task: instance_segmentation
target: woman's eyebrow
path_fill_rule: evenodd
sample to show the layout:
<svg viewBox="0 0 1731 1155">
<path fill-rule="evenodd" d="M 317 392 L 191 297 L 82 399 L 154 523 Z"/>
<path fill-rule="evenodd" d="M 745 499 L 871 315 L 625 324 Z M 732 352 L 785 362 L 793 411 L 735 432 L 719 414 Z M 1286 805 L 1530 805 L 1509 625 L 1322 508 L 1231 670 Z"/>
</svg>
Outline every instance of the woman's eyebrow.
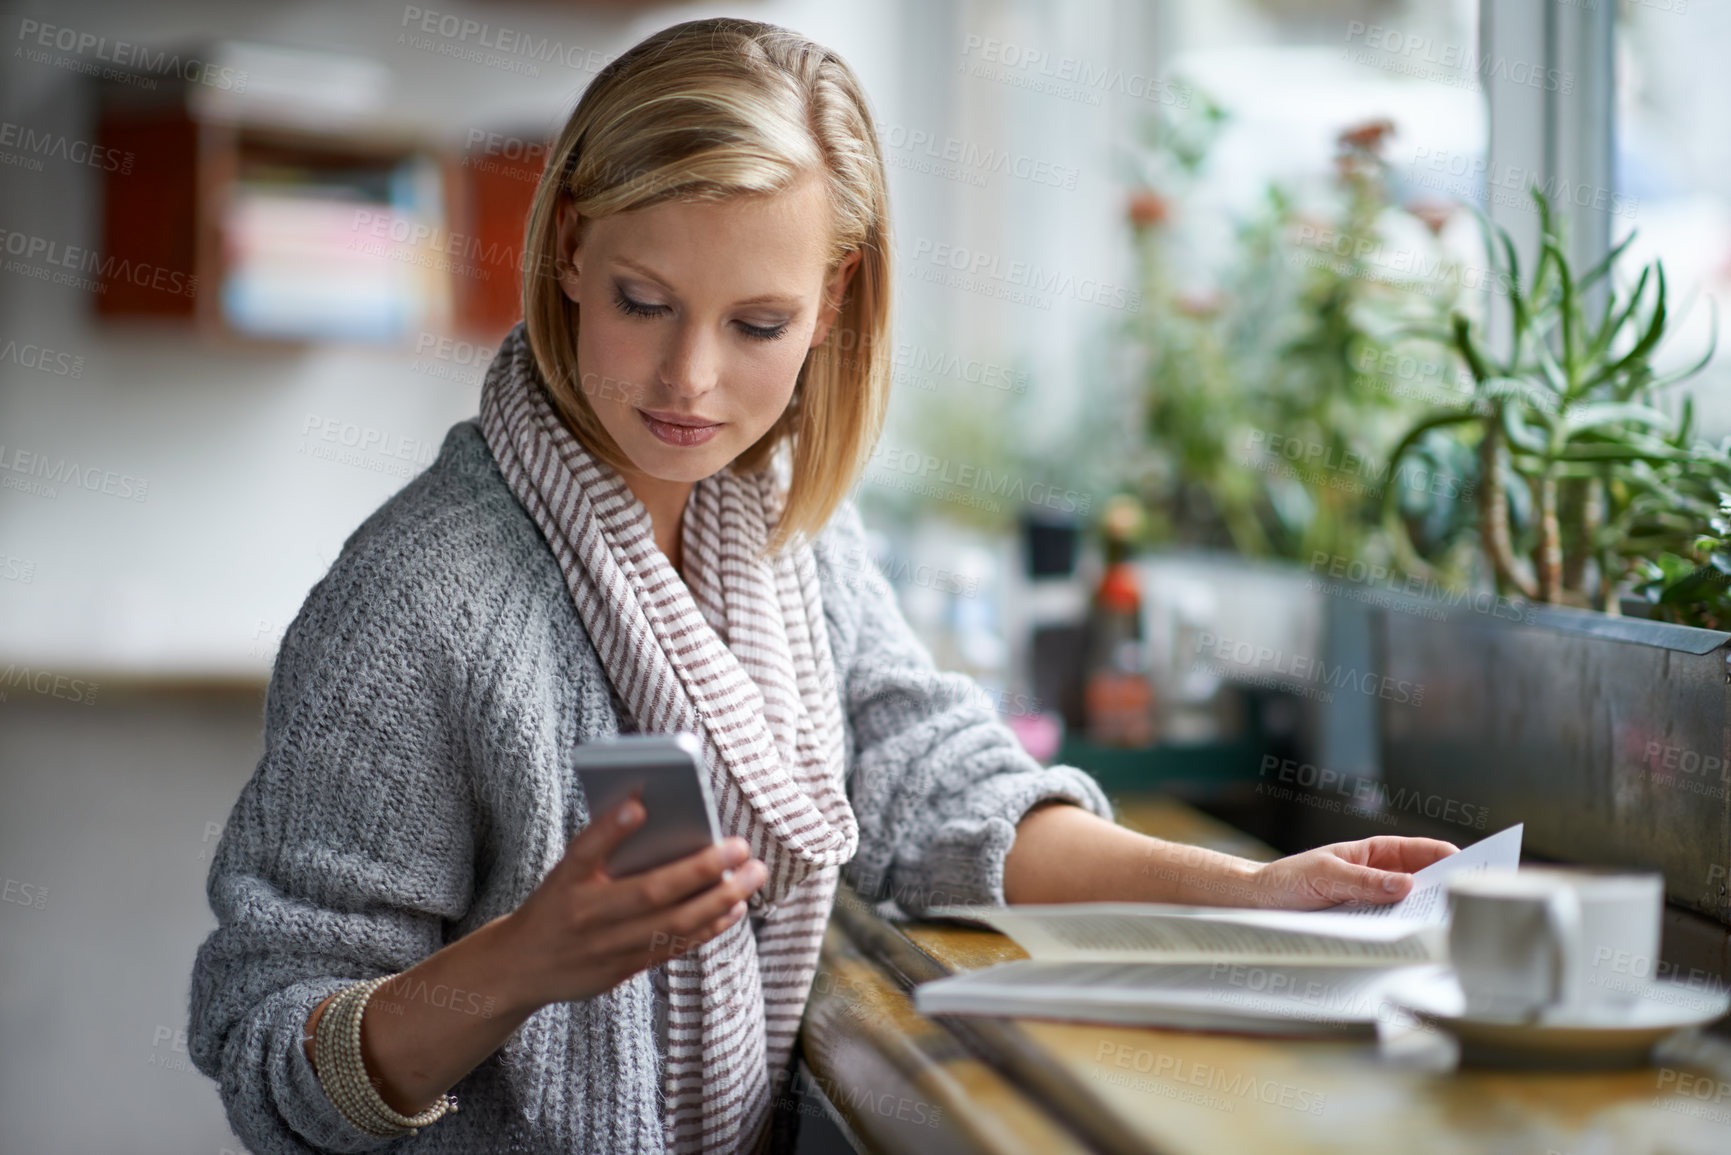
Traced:
<svg viewBox="0 0 1731 1155">
<path fill-rule="evenodd" d="M 764 304 L 778 305 L 797 310 L 803 303 L 803 298 L 794 294 L 765 293 L 735 302 L 735 307 L 742 306 Z M 656 282 L 671 292 L 671 287 L 666 279 L 647 267 L 623 256 L 615 256 L 611 259 L 617 264 L 624 266 Z"/>
</svg>

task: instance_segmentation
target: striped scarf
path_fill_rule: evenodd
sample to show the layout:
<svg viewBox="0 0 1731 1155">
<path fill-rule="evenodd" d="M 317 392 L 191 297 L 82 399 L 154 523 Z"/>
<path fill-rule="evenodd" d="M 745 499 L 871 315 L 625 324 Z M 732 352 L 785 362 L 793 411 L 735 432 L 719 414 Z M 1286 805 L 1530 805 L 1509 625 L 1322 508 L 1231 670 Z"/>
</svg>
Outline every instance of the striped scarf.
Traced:
<svg viewBox="0 0 1731 1155">
<path fill-rule="evenodd" d="M 840 705 L 810 544 L 801 543 L 765 560 L 758 555 L 781 511 L 781 494 L 770 469 L 741 477 L 726 469 L 696 484 L 685 508 L 681 540 L 690 587 L 655 545 L 649 514 L 618 473 L 592 456 L 560 420 L 546 392 L 522 323 L 506 337 L 485 378 L 480 401 L 481 428 L 505 478 L 552 548 L 601 663 L 640 731 L 655 733 L 688 731 L 698 735 L 724 835 L 742 835 L 770 872 L 744 917 L 720 936 L 670 959 L 657 979 L 667 998 L 668 1050 L 664 1079 L 668 1144 L 674 1151 L 751 1151 L 767 1137 L 773 1079 L 789 1062 L 842 865 L 858 848 L 858 828 L 845 792 Z"/>
</svg>

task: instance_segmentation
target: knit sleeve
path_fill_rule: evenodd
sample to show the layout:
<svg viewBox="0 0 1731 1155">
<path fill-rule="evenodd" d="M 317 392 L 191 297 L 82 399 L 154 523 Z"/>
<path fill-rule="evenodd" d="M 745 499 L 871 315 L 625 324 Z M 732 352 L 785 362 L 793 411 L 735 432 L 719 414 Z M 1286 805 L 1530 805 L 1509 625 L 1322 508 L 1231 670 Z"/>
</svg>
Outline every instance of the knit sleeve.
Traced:
<svg viewBox="0 0 1731 1155">
<path fill-rule="evenodd" d="M 369 1136 L 346 1121 L 327 1098 L 302 1047 L 303 1028 L 310 1011 L 327 996 L 357 980 L 407 969 L 443 946 L 446 929 L 470 904 L 474 877 L 473 804 L 456 699 L 463 684 L 446 628 L 434 619 L 442 595 L 423 564 L 384 548 L 358 549 L 353 538 L 286 632 L 267 695 L 263 754 L 231 813 L 211 865 L 206 891 L 218 924 L 197 952 L 191 981 L 189 1051 L 195 1066 L 218 1082 L 231 1127 L 255 1155 L 379 1150 L 396 1141 Z"/>
<path fill-rule="evenodd" d="M 818 558 L 834 642 L 847 664 L 838 671 L 853 751 L 848 790 L 860 827 L 860 847 L 843 875 L 864 897 L 892 899 L 913 915 L 944 904 L 1004 904 L 1003 870 L 1020 818 L 1044 799 L 1064 799 L 1111 819 L 1111 805 L 1090 774 L 1070 766 L 1046 767 L 1027 754 L 979 685 L 963 674 L 940 671 L 903 616 L 892 589 L 871 562 L 859 514 L 845 503 L 819 541 Z"/>
</svg>

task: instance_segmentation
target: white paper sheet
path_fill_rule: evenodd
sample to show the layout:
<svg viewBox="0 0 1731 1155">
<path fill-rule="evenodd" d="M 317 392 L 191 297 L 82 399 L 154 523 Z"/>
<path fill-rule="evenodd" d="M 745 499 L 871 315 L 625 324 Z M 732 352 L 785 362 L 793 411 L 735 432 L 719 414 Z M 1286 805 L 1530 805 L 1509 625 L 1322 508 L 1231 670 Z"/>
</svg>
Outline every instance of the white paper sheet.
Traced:
<svg viewBox="0 0 1731 1155">
<path fill-rule="evenodd" d="M 1334 913 L 1350 916 L 1386 918 L 1420 922 L 1430 925 L 1444 925 L 1448 922 L 1447 883 L 1454 877 L 1478 872 L 1490 868 L 1517 867 L 1520 857 L 1524 824 L 1516 824 L 1475 843 L 1414 873 L 1414 884 L 1407 897 L 1395 903 L 1382 905 L 1350 903 L 1334 909 Z"/>
<path fill-rule="evenodd" d="M 1156 963 L 1061 963 L 1021 960 L 926 983 L 916 988 L 916 1005 L 921 1013 L 1053 1018 L 1069 1020 L 1277 1034 L 1338 1034 L 1353 1024 L 1368 1029 L 1396 1012 L 1384 1004 L 1382 992 L 1396 977 L 1427 969 L 1418 967 L 1259 966 L 1223 963 L 1191 965 Z"/>
<path fill-rule="evenodd" d="M 984 922 L 1015 940 L 1035 959 L 1045 961 L 1103 962 L 1182 962 L 1247 961 L 1268 964 L 1323 963 L 1338 965 L 1386 965 L 1432 961 L 1440 948 L 1434 926 L 1394 918 L 1370 920 L 1332 912 L 1296 912 L 1133 903 L 1076 903 L 1066 904 L 944 908 L 933 913 Z"/>
</svg>

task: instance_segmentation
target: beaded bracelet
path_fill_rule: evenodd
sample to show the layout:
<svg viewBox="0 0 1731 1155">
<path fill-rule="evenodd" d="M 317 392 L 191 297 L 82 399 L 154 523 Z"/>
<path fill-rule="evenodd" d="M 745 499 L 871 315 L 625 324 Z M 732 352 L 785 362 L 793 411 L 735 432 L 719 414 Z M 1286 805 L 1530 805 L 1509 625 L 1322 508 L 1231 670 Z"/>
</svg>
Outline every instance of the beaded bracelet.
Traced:
<svg viewBox="0 0 1731 1155">
<path fill-rule="evenodd" d="M 353 1126 L 374 1137 L 387 1138 L 418 1134 L 418 1129 L 457 1109 L 456 1097 L 446 1093 L 416 1116 L 404 1116 L 386 1104 L 367 1075 L 361 1051 L 361 1023 L 367 1003 L 374 991 L 397 976 L 392 974 L 355 983 L 341 991 L 327 1006 L 314 1032 L 314 1063 L 317 1076 L 330 1101 Z"/>
</svg>

